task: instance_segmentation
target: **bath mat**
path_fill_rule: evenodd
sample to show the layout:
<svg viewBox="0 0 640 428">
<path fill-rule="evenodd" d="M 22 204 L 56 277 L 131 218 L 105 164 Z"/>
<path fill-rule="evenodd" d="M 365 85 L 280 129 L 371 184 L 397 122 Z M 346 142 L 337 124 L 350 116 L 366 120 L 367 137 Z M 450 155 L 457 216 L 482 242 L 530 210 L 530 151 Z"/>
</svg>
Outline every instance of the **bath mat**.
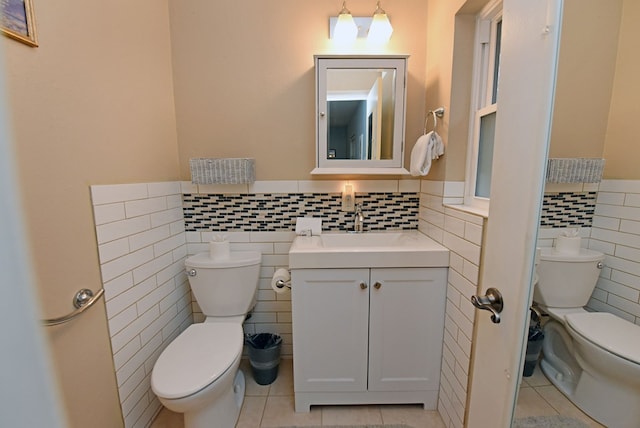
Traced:
<svg viewBox="0 0 640 428">
<path fill-rule="evenodd" d="M 513 428 L 588 428 L 588 426 L 583 422 L 570 417 L 558 415 L 552 416 L 536 416 L 521 418 L 519 418 L 514 421 Z"/>
<path fill-rule="evenodd" d="M 395 424 L 393 425 L 350 425 L 328 426 L 319 426 L 303 427 L 305 428 L 413 428 L 407 425 L 399 425 Z M 303 428 L 301 427 L 291 426 L 289 427 L 279 427 L 282 428 Z"/>
</svg>

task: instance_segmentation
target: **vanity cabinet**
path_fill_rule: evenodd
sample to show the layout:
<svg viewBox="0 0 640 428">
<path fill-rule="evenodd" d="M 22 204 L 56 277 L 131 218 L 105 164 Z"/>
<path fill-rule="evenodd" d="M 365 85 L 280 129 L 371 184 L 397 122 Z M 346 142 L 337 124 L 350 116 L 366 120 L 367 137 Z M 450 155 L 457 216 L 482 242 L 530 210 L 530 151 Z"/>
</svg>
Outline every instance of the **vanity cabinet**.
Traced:
<svg viewBox="0 0 640 428">
<path fill-rule="evenodd" d="M 428 409 L 436 409 L 439 383 L 445 308 L 447 268 L 292 269 L 293 348 L 295 403 L 296 411 L 309 411 L 311 404 L 421 403 Z"/>
</svg>

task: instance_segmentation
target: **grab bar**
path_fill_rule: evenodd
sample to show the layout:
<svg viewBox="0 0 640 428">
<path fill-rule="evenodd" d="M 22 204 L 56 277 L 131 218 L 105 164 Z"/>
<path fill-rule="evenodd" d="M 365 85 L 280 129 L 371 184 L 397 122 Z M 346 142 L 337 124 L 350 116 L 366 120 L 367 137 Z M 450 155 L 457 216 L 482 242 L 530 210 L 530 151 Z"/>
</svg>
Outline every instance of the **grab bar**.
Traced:
<svg viewBox="0 0 640 428">
<path fill-rule="evenodd" d="M 91 307 L 104 293 L 104 289 L 102 288 L 95 294 L 89 289 L 82 289 L 77 292 L 73 300 L 73 304 L 77 309 L 66 315 L 61 317 L 41 320 L 41 323 L 45 326 L 53 326 L 68 322 L 81 314 Z"/>
</svg>

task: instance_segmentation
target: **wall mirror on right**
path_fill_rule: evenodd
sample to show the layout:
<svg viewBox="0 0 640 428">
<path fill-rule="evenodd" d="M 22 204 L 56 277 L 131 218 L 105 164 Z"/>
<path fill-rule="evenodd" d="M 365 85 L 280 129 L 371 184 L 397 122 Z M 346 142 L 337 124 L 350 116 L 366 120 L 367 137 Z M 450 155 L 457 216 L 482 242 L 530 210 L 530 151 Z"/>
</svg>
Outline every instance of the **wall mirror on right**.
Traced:
<svg viewBox="0 0 640 428">
<path fill-rule="evenodd" d="M 316 167 L 311 174 L 409 174 L 403 167 L 407 56 L 392 56 L 374 57 L 316 56 Z"/>
</svg>

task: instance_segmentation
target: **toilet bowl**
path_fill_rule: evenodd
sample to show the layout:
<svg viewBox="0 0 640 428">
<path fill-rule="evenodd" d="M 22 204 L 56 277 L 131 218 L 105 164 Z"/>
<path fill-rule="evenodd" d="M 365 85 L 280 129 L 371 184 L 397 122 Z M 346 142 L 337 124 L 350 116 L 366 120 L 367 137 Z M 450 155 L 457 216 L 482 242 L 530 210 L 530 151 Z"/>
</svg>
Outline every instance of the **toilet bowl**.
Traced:
<svg viewBox="0 0 640 428">
<path fill-rule="evenodd" d="M 191 288 L 198 303 L 206 317 L 204 323 L 192 324 L 167 346 L 157 359 L 151 375 L 151 387 L 161 403 L 170 410 L 184 414 L 185 428 L 230 428 L 236 424 L 244 397 L 245 387 L 244 375 L 239 369 L 244 341 L 242 324 L 253 303 L 258 283 L 261 255 L 257 252 L 231 252 L 230 256 L 222 260 L 212 260 L 207 252 L 187 258 L 185 262 Z"/>
<path fill-rule="evenodd" d="M 555 386 L 575 404 L 594 419 L 608 427 L 633 428 L 640 426 L 640 327 L 611 314 L 581 311 L 565 314 L 564 323 L 557 320 L 551 320 L 544 327 L 543 357 L 540 364 L 543 372 Z"/>
<path fill-rule="evenodd" d="M 610 313 L 587 312 L 584 308 L 597 281 L 599 264 L 605 258 L 602 254 L 587 250 L 571 256 L 554 254 L 550 248 L 542 251 L 537 269 L 539 280 L 534 289 L 534 300 L 552 318 L 544 326 L 543 356 L 540 364 L 543 372 L 558 389 L 589 416 L 608 427 L 615 428 L 638 428 L 640 424 L 640 327 Z"/>
<path fill-rule="evenodd" d="M 172 411 L 185 414 L 185 427 L 233 427 L 238 417 L 244 394 L 244 377 L 238 369 L 241 357 L 243 344 L 242 328 L 240 324 L 225 323 L 202 323 L 191 325 L 164 350 L 155 364 L 151 381 L 153 390 L 163 405 Z M 212 424 L 207 421 L 216 421 L 217 425 Z"/>
</svg>

